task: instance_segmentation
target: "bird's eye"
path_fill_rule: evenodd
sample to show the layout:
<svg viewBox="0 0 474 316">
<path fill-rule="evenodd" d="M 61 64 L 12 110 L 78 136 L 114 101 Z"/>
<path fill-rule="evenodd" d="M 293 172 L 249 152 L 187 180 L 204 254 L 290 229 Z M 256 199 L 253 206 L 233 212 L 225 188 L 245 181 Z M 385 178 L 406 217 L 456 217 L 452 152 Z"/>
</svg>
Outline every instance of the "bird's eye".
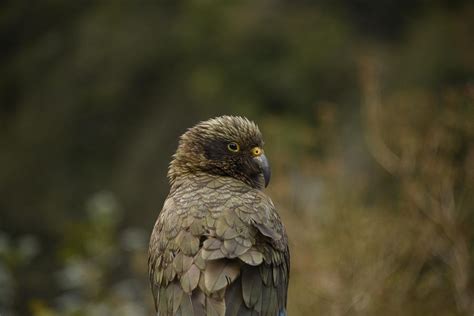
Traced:
<svg viewBox="0 0 474 316">
<path fill-rule="evenodd" d="M 228 150 L 232 152 L 238 152 L 240 150 L 240 146 L 236 143 L 234 142 L 232 142 L 227 145 Z"/>
<path fill-rule="evenodd" d="M 251 152 L 252 156 L 257 157 L 263 154 L 263 149 L 262 149 L 259 147 L 255 147 L 251 149 Z"/>
</svg>

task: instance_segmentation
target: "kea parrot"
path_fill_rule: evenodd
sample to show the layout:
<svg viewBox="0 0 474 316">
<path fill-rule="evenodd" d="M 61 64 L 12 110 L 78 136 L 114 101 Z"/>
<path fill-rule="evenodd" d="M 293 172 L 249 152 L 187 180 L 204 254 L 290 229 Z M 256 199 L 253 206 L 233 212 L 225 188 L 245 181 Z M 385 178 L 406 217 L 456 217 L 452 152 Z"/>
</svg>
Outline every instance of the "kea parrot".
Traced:
<svg viewBox="0 0 474 316">
<path fill-rule="evenodd" d="M 262 190 L 268 185 L 271 173 L 267 158 L 264 153 L 262 136 L 256 124 L 243 117 L 231 116 L 222 116 L 201 122 L 186 131 L 180 138 L 178 147 L 170 164 L 168 174 L 170 190 L 155 224 L 150 238 L 148 267 L 151 286 L 157 315 L 195 315 L 262 315 L 281 316 L 288 315 L 286 311 L 290 264 L 290 258 L 287 234 L 273 203 Z"/>
</svg>

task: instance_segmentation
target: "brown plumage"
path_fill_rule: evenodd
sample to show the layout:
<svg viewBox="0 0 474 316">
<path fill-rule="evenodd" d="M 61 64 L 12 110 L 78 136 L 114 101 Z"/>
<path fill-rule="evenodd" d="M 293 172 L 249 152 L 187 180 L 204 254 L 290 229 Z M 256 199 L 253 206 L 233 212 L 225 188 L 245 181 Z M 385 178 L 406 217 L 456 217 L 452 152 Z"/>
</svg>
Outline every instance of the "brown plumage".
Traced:
<svg viewBox="0 0 474 316">
<path fill-rule="evenodd" d="M 271 200 L 261 191 L 270 178 L 269 166 L 263 151 L 263 141 L 258 126 L 242 117 L 223 116 L 200 123 L 186 132 L 182 137 L 168 173 L 171 189 L 152 232 L 149 249 L 149 274 L 157 315 L 264 315 L 281 316 L 286 315 L 286 307 L 289 272 L 289 254 L 286 232 Z"/>
</svg>

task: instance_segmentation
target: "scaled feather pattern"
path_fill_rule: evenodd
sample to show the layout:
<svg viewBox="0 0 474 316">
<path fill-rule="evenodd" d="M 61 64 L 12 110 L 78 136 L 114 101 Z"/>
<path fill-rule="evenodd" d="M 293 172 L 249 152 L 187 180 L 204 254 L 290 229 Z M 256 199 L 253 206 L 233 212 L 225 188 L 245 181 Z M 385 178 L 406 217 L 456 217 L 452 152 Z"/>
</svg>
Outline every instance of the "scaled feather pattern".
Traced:
<svg viewBox="0 0 474 316">
<path fill-rule="evenodd" d="M 263 148 L 262 136 L 257 126 L 245 118 L 230 116 L 223 116 L 200 123 L 181 136 L 177 152 L 173 157 L 168 174 L 171 186 L 170 192 L 154 226 L 149 245 L 149 276 L 157 315 L 262 315 L 281 316 L 286 315 L 287 292 L 289 277 L 290 259 L 286 231 L 270 198 L 263 193 L 264 182 L 261 161 L 267 157 L 252 157 L 252 148 Z M 235 152 L 228 149 L 228 143 L 237 143 L 239 150 Z"/>
</svg>

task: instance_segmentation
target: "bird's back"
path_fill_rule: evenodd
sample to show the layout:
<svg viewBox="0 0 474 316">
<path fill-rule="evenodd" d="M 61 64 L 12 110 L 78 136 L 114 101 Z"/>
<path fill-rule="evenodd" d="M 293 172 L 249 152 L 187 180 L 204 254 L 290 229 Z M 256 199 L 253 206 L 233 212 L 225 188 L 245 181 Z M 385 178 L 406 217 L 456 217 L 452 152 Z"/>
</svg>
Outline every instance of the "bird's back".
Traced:
<svg viewBox="0 0 474 316">
<path fill-rule="evenodd" d="M 155 225 L 150 242 L 149 255 L 149 275 L 158 315 L 285 315 L 289 267 L 289 256 L 286 233 L 271 200 L 259 190 L 233 178 L 203 174 L 189 176 L 174 184 Z"/>
</svg>

